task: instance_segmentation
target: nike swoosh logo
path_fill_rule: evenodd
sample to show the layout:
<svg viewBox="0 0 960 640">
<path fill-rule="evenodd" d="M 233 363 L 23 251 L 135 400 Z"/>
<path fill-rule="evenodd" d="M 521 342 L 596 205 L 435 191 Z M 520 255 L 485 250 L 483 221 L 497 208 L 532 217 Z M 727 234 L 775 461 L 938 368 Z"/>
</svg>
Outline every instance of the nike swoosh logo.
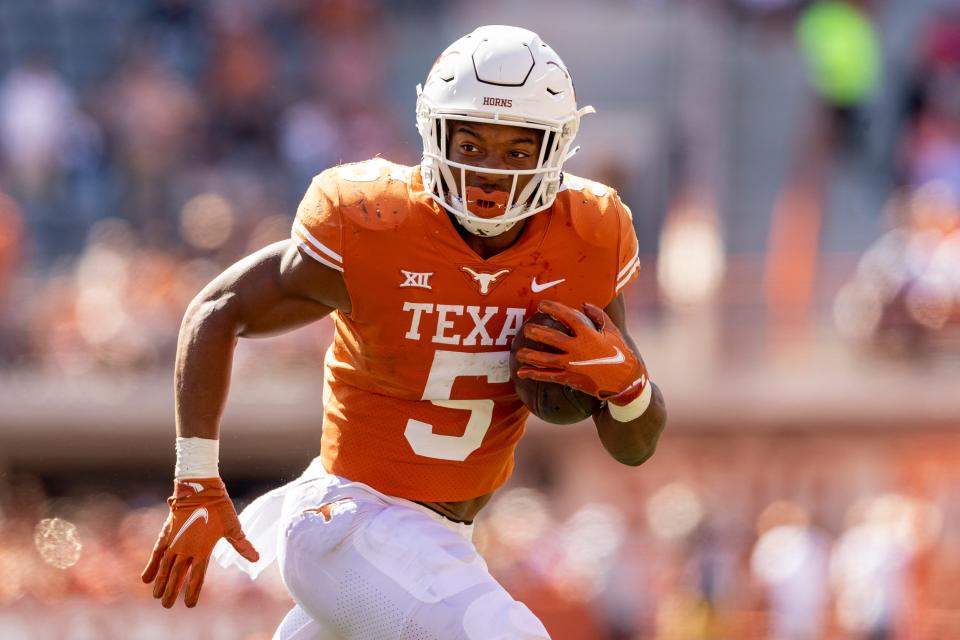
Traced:
<svg viewBox="0 0 960 640">
<path fill-rule="evenodd" d="M 615 347 L 615 353 L 610 356 L 588 360 L 570 362 L 569 365 L 576 366 L 582 366 L 606 364 L 618 364 L 625 361 L 625 357 L 622 351 L 617 347 Z"/>
<path fill-rule="evenodd" d="M 201 493 L 204 489 L 203 485 L 199 483 L 187 482 L 182 483 L 194 489 L 196 493 Z"/>
<path fill-rule="evenodd" d="M 205 507 L 201 507 L 194 510 L 184 523 L 171 542 L 169 546 L 173 547 L 191 525 L 202 518 L 206 524 L 208 521 L 209 515 L 208 511 Z"/>
<path fill-rule="evenodd" d="M 552 287 L 557 285 L 565 281 L 565 278 L 560 279 L 540 284 L 534 277 L 531 284 L 531 289 L 533 293 L 538 293 Z"/>
</svg>

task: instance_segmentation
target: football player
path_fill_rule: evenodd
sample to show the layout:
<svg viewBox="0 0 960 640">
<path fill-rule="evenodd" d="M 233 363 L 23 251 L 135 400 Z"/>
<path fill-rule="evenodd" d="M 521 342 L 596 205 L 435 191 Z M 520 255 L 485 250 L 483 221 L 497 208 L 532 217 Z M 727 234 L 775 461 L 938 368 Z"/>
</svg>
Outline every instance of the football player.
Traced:
<svg viewBox="0 0 960 640">
<path fill-rule="evenodd" d="M 172 607 L 183 588 L 185 605 L 196 606 L 207 564 L 218 539 L 217 559 L 225 566 L 236 564 L 255 576 L 275 558 L 295 603 L 274 638 L 473 639 L 549 637 L 540 621 L 493 579 L 470 540 L 474 518 L 511 473 L 515 448 L 529 414 L 513 390 L 507 365 L 511 340 L 536 308 L 565 323 L 571 335 L 531 324 L 524 334 L 560 352 L 519 350 L 520 378 L 565 384 L 604 401 L 594 417 L 601 444 L 621 463 L 638 466 L 652 455 L 665 422 L 664 403 L 626 329 L 622 290 L 639 272 L 637 244 L 628 209 L 611 188 L 563 172 L 582 116 L 592 108 L 577 108 L 572 80 L 562 60 L 535 33 L 515 27 L 487 25 L 456 41 L 438 58 L 418 93 L 416 116 L 424 153 L 419 167 L 401 166 L 380 158 L 330 169 L 315 177 L 298 209 L 290 241 L 274 244 L 243 259 L 210 283 L 189 306 L 181 328 L 176 365 L 177 466 L 170 514 L 142 577 L 165 607 Z M 256 500 L 238 519 L 218 473 L 218 424 L 226 399 L 236 338 L 263 336 L 299 327 L 333 314 L 336 330 L 324 363 L 321 453 L 299 479 Z"/>
</svg>

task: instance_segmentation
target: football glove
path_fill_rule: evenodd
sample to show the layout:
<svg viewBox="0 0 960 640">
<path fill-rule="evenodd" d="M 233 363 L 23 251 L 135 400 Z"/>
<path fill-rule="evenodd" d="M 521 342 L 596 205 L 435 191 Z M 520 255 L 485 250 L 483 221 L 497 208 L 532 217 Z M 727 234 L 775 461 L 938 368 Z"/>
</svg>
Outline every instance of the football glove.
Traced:
<svg viewBox="0 0 960 640">
<path fill-rule="evenodd" d="M 566 326 L 572 334 L 536 324 L 526 324 L 523 329 L 525 337 L 557 349 L 562 353 L 552 353 L 526 348 L 517 351 L 516 358 L 523 366 L 516 372 L 519 378 L 561 384 L 619 405 L 626 405 L 641 395 L 648 382 L 647 372 L 643 363 L 627 345 L 621 333 L 603 310 L 591 304 L 585 304 L 582 312 L 555 301 L 541 301 L 537 310 L 548 314 Z"/>
<path fill-rule="evenodd" d="M 184 601 L 187 607 L 194 607 L 197 603 L 213 546 L 224 536 L 241 556 L 252 562 L 259 560 L 259 554 L 244 536 L 234 507 L 220 478 L 175 480 L 174 493 L 167 501 L 170 511 L 148 563 L 141 576 L 145 583 L 154 583 L 153 596 L 162 600 L 162 605 L 168 609 L 174 605 L 184 582 L 186 586 Z"/>
</svg>

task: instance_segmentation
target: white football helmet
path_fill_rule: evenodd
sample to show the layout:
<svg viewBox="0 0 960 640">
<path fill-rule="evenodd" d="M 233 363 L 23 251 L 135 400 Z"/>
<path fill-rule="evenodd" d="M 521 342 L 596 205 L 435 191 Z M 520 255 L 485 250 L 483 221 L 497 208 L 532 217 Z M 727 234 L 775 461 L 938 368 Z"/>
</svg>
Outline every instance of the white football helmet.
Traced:
<svg viewBox="0 0 960 640">
<path fill-rule="evenodd" d="M 560 57 L 533 32 L 518 27 L 494 25 L 481 27 L 456 41 L 440 55 L 428 74 L 424 85 L 417 87 L 417 126 L 423 142 L 422 174 L 425 188 L 434 200 L 459 219 L 461 225 L 471 233 L 482 236 L 495 236 L 507 231 L 519 221 L 551 207 L 559 190 L 563 163 L 578 151 L 572 145 L 582 116 L 595 110 L 591 107 L 577 108 L 573 82 Z M 447 152 L 449 121 L 467 121 L 527 127 L 544 131 L 536 168 L 527 170 L 489 169 L 450 161 Z M 498 199 L 492 215 L 481 216 L 471 211 L 467 197 L 466 171 L 513 176 L 509 197 Z M 527 185 L 517 194 L 518 178 L 523 175 L 533 176 Z M 451 169 L 461 169 L 459 181 Z"/>
</svg>

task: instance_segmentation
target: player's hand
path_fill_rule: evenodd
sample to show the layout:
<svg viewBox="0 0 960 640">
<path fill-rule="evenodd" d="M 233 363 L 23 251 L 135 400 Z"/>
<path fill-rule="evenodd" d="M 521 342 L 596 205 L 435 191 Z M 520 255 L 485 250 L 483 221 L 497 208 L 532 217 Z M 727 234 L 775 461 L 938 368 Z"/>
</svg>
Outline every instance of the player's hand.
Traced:
<svg viewBox="0 0 960 640">
<path fill-rule="evenodd" d="M 526 348 L 517 351 L 516 358 L 523 366 L 516 372 L 519 378 L 562 384 L 599 398 L 625 405 L 641 394 L 647 383 L 646 367 L 627 345 L 621 333 L 603 310 L 591 304 L 585 304 L 582 312 L 555 301 L 542 301 L 537 310 L 548 314 L 565 325 L 573 335 L 568 335 L 555 329 L 535 324 L 526 324 L 523 329 L 525 337 L 557 349 L 562 353 L 552 353 Z"/>
<path fill-rule="evenodd" d="M 244 536 L 234 507 L 220 478 L 181 479 L 175 482 L 174 493 L 167 501 L 171 509 L 148 563 L 141 576 L 145 583 L 154 583 L 153 596 L 162 599 L 162 606 L 169 608 L 173 606 L 184 583 L 187 585 L 184 600 L 188 608 L 197 604 L 204 577 L 213 547 L 221 537 L 225 537 L 241 556 L 252 562 L 259 560 L 259 554 Z"/>
</svg>

